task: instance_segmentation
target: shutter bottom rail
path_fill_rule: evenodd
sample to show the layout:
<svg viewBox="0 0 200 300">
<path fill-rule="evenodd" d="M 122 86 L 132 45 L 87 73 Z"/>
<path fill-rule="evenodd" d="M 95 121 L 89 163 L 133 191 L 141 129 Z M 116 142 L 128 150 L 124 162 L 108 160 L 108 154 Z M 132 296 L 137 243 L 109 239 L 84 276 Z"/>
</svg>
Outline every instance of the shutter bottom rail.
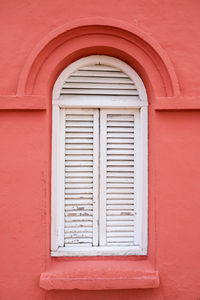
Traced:
<svg viewBox="0 0 200 300">
<path fill-rule="evenodd" d="M 97 261 L 80 261 L 56 263 L 52 264 L 49 270 L 41 274 L 40 279 L 40 287 L 46 290 L 71 290 L 75 289 L 86 290 L 133 289 L 144 288 L 155 288 L 159 287 L 159 274 L 148 261 L 132 261 L 128 260 L 124 261 L 114 260 L 101 260 Z"/>
</svg>

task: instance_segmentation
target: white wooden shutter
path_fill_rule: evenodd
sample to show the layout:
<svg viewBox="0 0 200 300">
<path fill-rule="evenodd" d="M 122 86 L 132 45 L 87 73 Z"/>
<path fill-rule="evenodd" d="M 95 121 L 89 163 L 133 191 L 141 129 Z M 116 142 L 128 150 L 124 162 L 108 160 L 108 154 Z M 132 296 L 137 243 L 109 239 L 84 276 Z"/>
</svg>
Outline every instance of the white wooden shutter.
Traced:
<svg viewBox="0 0 200 300">
<path fill-rule="evenodd" d="M 100 145 L 101 145 L 100 154 L 101 181 L 100 184 L 100 244 L 103 246 L 123 246 L 134 245 L 135 223 L 135 175 L 136 169 L 135 165 L 136 161 L 136 151 L 137 143 L 136 132 L 138 112 L 137 110 L 114 110 L 102 109 L 101 114 Z"/>
<path fill-rule="evenodd" d="M 64 226 L 64 235 L 65 247 L 74 246 L 93 246 L 98 245 L 98 192 L 98 155 L 99 151 L 98 140 L 99 140 L 98 133 L 98 110 L 92 109 L 65 109 L 65 190 L 65 202 L 64 213 L 65 217 Z"/>
</svg>

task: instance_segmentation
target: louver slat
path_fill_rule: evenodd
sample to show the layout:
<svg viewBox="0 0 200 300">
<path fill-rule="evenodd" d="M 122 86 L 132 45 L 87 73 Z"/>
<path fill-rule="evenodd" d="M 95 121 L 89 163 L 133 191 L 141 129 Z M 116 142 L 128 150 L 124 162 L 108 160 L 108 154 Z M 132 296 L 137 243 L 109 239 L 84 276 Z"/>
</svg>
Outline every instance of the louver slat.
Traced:
<svg viewBox="0 0 200 300">
<path fill-rule="evenodd" d="M 98 111 L 91 109 L 84 110 L 78 109 L 66 109 L 65 112 L 65 201 L 64 220 L 65 228 L 64 232 L 65 247 L 82 246 L 92 246 L 98 244 L 97 227 L 98 209 L 98 201 L 97 197 L 98 193 L 98 130 Z"/>
<path fill-rule="evenodd" d="M 73 73 L 72 76 L 81 76 L 85 77 L 86 76 L 90 76 L 91 74 L 91 72 L 94 77 L 114 77 L 127 78 L 129 77 L 120 71 L 116 69 L 116 71 L 113 71 L 115 72 L 109 70 L 105 71 L 100 70 L 98 71 L 88 70 L 90 71 L 80 70 L 79 70 Z"/>
<path fill-rule="evenodd" d="M 117 96 L 115 97 L 124 96 L 132 97 L 137 100 L 139 95 L 137 89 L 133 81 L 124 73 L 120 70 L 115 68 L 102 65 L 91 65 L 93 66 L 84 67 L 72 73 L 66 81 L 62 87 L 60 94 L 60 99 L 63 99 L 68 96 L 73 96 L 78 95 L 82 96 L 87 95 L 91 97 L 92 95 L 97 96 L 103 95 L 108 97 Z"/>
<path fill-rule="evenodd" d="M 101 215 L 100 220 L 104 219 L 103 224 L 100 229 L 101 237 L 101 245 L 114 246 L 127 246 L 134 245 L 134 214 L 135 216 L 134 186 L 135 156 L 135 141 L 134 126 L 135 124 L 134 111 L 120 110 L 109 110 L 103 109 L 101 112 L 101 144 L 105 149 L 104 151 L 101 147 L 101 166 L 102 170 L 101 179 Z M 115 135 L 110 135 L 110 133 L 115 133 Z M 121 142 L 123 139 L 123 145 Z"/>
<path fill-rule="evenodd" d="M 63 85 L 63 88 L 73 88 L 82 89 L 82 88 L 86 89 L 90 89 L 91 88 L 91 84 L 84 83 L 72 83 L 68 82 Z M 105 82 L 106 83 L 93 83 L 92 86 L 95 89 L 104 89 L 106 88 L 112 90 L 112 89 L 116 89 L 116 84 L 114 83 L 112 84 L 111 82 L 110 84 Z M 136 91 L 136 85 L 135 87 L 132 83 L 130 84 L 126 84 L 118 83 L 119 85 L 119 89 L 123 89 L 127 90 L 131 89 L 131 90 L 135 89 Z"/>
<path fill-rule="evenodd" d="M 136 96 L 138 95 L 137 90 L 131 89 L 120 89 L 119 85 L 118 88 L 119 89 L 111 89 L 107 88 L 106 90 L 106 85 L 104 89 L 95 89 L 93 86 L 92 89 L 87 88 L 86 90 L 83 86 L 83 88 L 76 88 L 76 90 L 68 88 L 67 89 L 63 88 L 62 91 L 62 95 L 72 94 L 72 95 L 76 94 L 83 95 L 85 94 L 90 95 L 119 95 Z"/>
<path fill-rule="evenodd" d="M 66 84 L 69 83 L 92 83 L 100 84 L 98 83 L 109 84 L 113 84 L 113 78 L 111 77 L 92 77 L 92 74 L 90 74 L 90 76 L 81 77 L 77 76 L 76 77 L 71 76 L 67 79 Z M 133 82 L 128 78 L 115 78 L 114 83 L 115 84 L 133 84 Z"/>
</svg>

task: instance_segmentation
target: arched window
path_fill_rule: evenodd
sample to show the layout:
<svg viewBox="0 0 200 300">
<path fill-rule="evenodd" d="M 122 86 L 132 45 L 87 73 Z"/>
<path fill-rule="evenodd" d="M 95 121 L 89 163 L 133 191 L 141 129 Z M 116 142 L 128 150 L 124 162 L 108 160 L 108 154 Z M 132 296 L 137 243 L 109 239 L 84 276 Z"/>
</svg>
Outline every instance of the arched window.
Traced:
<svg viewBox="0 0 200 300">
<path fill-rule="evenodd" d="M 55 84 L 53 92 L 52 162 L 52 256 L 139 255 L 147 255 L 147 143 L 147 100 L 145 88 L 142 81 L 136 72 L 125 63 L 113 57 L 95 55 L 80 59 L 69 66 L 61 73 Z"/>
</svg>

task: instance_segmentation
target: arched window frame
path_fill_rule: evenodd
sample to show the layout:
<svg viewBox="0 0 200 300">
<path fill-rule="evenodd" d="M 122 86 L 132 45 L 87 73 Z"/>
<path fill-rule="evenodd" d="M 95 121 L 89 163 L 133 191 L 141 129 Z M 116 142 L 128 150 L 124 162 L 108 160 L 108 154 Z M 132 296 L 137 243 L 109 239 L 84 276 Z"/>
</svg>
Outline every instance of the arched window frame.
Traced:
<svg viewBox="0 0 200 300">
<path fill-rule="evenodd" d="M 114 255 L 146 255 L 147 253 L 148 198 L 148 160 L 147 156 L 148 150 L 148 137 L 147 133 L 148 129 L 148 112 L 147 108 L 148 106 L 146 90 L 142 81 L 138 74 L 128 65 L 124 62 L 116 58 L 102 55 L 94 55 L 82 58 L 68 66 L 60 75 L 56 81 L 53 91 L 53 103 L 52 126 L 52 201 L 51 244 L 52 256 L 69 256 Z M 62 132 L 64 132 L 61 127 L 61 112 L 63 108 L 116 108 L 137 109 L 139 113 L 140 148 L 140 163 L 141 169 L 138 174 L 137 182 L 138 193 L 140 193 L 140 201 L 137 201 L 137 208 L 136 223 L 139 229 L 137 232 L 137 236 L 138 246 L 131 249 L 127 253 L 118 251 L 117 254 L 111 252 L 91 251 L 87 252 L 87 251 L 71 253 L 64 248 L 64 220 L 63 215 L 64 209 L 63 198 L 64 200 L 63 191 L 64 191 L 62 178 L 64 177 L 64 171 L 62 167 L 64 162 L 62 157 L 59 152 L 60 148 L 64 147 Z M 81 67 L 85 67 L 93 64 L 99 64 L 106 65 L 117 68 L 126 74 L 135 84 L 139 93 L 139 100 L 133 100 L 130 102 L 125 104 L 124 100 L 119 99 L 116 97 L 114 99 L 103 101 L 98 97 L 84 101 L 77 98 L 76 101 L 70 98 L 62 100 L 59 99 L 60 92 L 64 82 L 70 75 Z"/>
</svg>

